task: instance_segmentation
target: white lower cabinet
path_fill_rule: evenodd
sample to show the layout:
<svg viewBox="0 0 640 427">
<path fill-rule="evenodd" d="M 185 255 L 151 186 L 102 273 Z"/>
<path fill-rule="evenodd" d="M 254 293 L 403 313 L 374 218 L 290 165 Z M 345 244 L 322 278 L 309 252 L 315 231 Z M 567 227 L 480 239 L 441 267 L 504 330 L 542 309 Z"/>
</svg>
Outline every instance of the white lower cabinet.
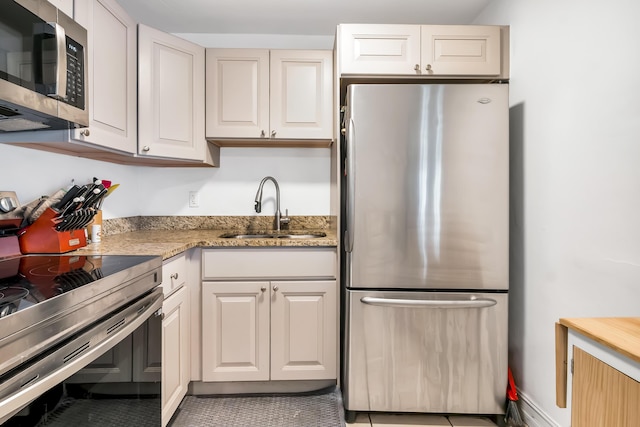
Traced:
<svg viewBox="0 0 640 427">
<path fill-rule="evenodd" d="M 335 276 L 335 250 L 331 248 L 306 249 L 219 249 L 203 250 L 202 319 L 202 381 L 207 382 L 304 380 L 337 379 L 337 284 Z M 309 267 L 309 277 L 304 277 L 305 266 Z"/>
<path fill-rule="evenodd" d="M 162 426 L 166 426 L 187 392 L 190 376 L 189 351 L 189 323 L 190 319 L 189 312 L 189 301 L 187 289 L 184 285 L 165 300 L 163 304 L 162 333 L 162 388 L 161 392 L 162 400 Z"/>
<path fill-rule="evenodd" d="M 336 377 L 336 328 L 338 315 L 336 307 L 336 280 L 329 281 L 271 282 L 271 361 L 270 366 L 271 380 L 331 379 Z"/>
<path fill-rule="evenodd" d="M 162 427 L 166 426 L 186 394 L 190 379 L 190 313 L 187 258 L 185 253 L 166 260 L 163 264 L 162 279 L 162 285 L 164 296 L 161 334 L 162 344 L 161 360 L 162 366 L 162 387 L 161 391 L 162 407 Z"/>
<path fill-rule="evenodd" d="M 203 282 L 203 381 L 247 381 L 331 379 L 336 377 L 336 281 L 275 281 L 253 282 Z"/>
</svg>

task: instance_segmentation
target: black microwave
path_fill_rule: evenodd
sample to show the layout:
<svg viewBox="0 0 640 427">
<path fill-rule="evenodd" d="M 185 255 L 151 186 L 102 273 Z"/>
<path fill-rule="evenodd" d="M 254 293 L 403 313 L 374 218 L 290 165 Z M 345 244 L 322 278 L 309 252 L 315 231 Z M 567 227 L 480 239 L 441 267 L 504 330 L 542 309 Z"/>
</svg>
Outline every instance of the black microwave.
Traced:
<svg viewBox="0 0 640 427">
<path fill-rule="evenodd" d="M 68 129 L 88 126 L 87 77 L 87 30 L 45 0 L 0 0 L 0 132 L 8 132 L 47 129 Z"/>
</svg>

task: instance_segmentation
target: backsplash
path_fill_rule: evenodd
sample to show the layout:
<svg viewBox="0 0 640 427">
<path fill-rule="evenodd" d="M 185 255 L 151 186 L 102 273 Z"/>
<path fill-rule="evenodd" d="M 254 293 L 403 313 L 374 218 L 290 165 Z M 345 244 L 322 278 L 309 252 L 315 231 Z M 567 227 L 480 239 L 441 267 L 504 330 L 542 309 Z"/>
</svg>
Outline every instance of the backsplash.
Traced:
<svg viewBox="0 0 640 427">
<path fill-rule="evenodd" d="M 183 230 L 214 229 L 237 230 L 269 230 L 274 228 L 274 216 L 137 216 L 133 217 L 108 219 L 103 221 L 102 235 L 105 236 L 141 230 L 167 230 L 178 229 Z M 308 230 L 331 229 L 336 227 L 335 217 L 329 216 L 292 216 L 289 226 L 289 230 Z"/>
</svg>

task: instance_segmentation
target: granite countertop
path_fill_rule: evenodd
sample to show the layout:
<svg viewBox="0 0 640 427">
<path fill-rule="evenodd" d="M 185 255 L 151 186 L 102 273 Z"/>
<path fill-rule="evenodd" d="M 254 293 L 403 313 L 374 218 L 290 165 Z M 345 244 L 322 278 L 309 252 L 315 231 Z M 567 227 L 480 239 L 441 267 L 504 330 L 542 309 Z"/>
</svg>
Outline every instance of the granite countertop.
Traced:
<svg viewBox="0 0 640 427">
<path fill-rule="evenodd" d="M 614 317 L 612 318 L 563 318 L 559 320 L 560 324 L 585 336 L 639 363 L 640 363 L 640 318 L 636 317 Z"/>
<path fill-rule="evenodd" d="M 273 233 L 271 219 L 260 217 L 138 217 L 134 219 L 116 219 L 105 223 L 103 227 L 104 233 L 101 242 L 90 244 L 73 252 L 74 254 L 91 255 L 158 255 L 166 259 L 179 254 L 191 248 L 200 247 L 337 247 L 337 235 L 329 217 L 293 217 L 288 230 L 280 232 L 286 234 L 305 234 L 313 232 L 326 233 L 326 237 L 285 239 L 281 238 L 255 238 L 247 239 L 225 238 L 220 236 L 231 233 Z"/>
</svg>

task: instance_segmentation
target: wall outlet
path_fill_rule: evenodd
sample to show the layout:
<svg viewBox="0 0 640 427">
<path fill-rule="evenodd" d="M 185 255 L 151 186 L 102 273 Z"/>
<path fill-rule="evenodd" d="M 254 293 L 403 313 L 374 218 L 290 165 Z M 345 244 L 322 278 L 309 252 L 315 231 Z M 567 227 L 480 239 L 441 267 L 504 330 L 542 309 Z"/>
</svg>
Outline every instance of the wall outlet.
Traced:
<svg viewBox="0 0 640 427">
<path fill-rule="evenodd" d="M 199 207 L 200 197 L 198 192 L 196 191 L 190 191 L 189 194 L 189 207 L 193 208 L 198 207 Z"/>
</svg>

